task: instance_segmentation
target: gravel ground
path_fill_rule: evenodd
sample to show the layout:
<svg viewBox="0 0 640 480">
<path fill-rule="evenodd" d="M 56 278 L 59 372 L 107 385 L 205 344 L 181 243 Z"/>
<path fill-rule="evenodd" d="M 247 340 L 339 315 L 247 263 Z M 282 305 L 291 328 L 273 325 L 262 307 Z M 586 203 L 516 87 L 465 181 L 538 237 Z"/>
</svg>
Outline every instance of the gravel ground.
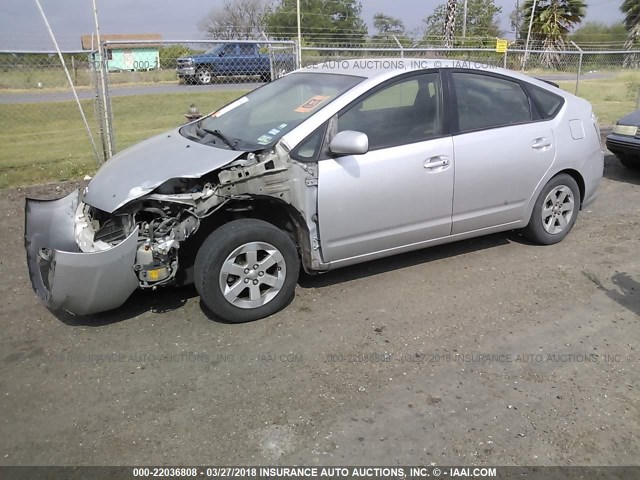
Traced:
<svg viewBox="0 0 640 480">
<path fill-rule="evenodd" d="M 573 231 L 562 243 L 548 248 L 528 244 L 515 233 L 500 234 L 420 251 L 301 280 L 294 302 L 283 312 L 252 324 L 234 325 L 212 321 L 202 313 L 195 290 L 190 288 L 137 293 L 120 310 L 88 318 L 56 317 L 37 302 L 29 283 L 22 245 L 24 196 L 57 197 L 76 185 L 58 184 L 3 191 L 0 199 L 2 256 L 0 286 L 3 302 L 0 336 L 0 463 L 4 465 L 51 465 L 176 464 L 180 465 L 297 464 L 638 465 L 640 458 L 640 352 L 638 348 L 640 304 L 639 215 L 640 173 L 623 169 L 615 158 L 608 155 L 598 201 L 581 213 Z"/>
</svg>

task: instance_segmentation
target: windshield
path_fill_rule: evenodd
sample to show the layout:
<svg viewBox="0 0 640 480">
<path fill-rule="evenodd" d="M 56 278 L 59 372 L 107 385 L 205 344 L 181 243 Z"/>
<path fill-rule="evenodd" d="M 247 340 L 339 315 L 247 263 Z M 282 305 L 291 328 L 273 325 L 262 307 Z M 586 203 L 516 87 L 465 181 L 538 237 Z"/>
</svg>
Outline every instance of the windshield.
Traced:
<svg viewBox="0 0 640 480">
<path fill-rule="evenodd" d="M 215 146 L 227 147 L 242 150 L 253 150 L 265 148 L 274 144 L 284 135 L 339 96 L 363 80 L 363 77 L 318 73 L 294 73 L 255 90 L 208 116 L 196 124 L 196 130 L 210 135 Z"/>
<path fill-rule="evenodd" d="M 205 51 L 204 54 L 212 54 L 219 50 L 221 47 L 222 46 L 218 44 Z"/>
</svg>

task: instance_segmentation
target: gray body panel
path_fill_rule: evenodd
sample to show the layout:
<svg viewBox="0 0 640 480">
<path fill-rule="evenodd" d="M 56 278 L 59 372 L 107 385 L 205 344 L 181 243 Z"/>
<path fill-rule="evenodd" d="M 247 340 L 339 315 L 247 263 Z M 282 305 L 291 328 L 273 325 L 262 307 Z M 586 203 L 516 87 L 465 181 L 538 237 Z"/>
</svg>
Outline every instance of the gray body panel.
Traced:
<svg viewBox="0 0 640 480">
<path fill-rule="evenodd" d="M 364 155 L 348 156 L 319 161 L 318 213 L 321 245 L 324 260 L 329 262 L 368 254 L 372 252 L 449 235 L 451 230 L 451 214 L 454 180 L 454 172 L 450 165 L 432 170 L 425 168 L 425 162 L 431 157 L 453 158 L 453 146 L 451 136 L 417 143 L 372 151 Z"/>
<path fill-rule="evenodd" d="M 166 181 L 175 178 L 197 178 L 225 165 L 239 157 L 243 152 L 203 145 L 185 138 L 176 129 L 169 132 L 155 136 L 118 153 L 101 167 L 89 184 L 83 200 L 88 204 L 106 212 L 111 213 L 127 203 L 150 192 Z"/>
<path fill-rule="evenodd" d="M 452 215 L 453 219 L 452 233 L 456 234 L 522 220 L 532 194 L 553 163 L 555 156 L 555 144 L 549 122 L 541 122 L 532 124 L 516 125 L 462 134 L 454 136 L 455 164 L 455 191 Z M 542 139 L 550 146 L 535 150 L 532 145 Z"/>
<path fill-rule="evenodd" d="M 138 286 L 138 280 L 133 270 L 135 260 L 138 232 L 137 228 L 124 240 L 116 246 L 106 251 L 91 253 L 80 252 L 74 238 L 74 217 L 78 204 L 79 192 L 75 191 L 69 195 L 60 199 L 51 201 L 42 201 L 27 199 L 26 208 L 25 243 L 29 272 L 33 288 L 40 300 L 49 308 L 53 310 L 63 309 L 79 315 L 86 315 L 116 308 L 123 304 Z M 47 261 L 39 256 L 39 252 L 42 247 L 50 249 Z"/>
</svg>

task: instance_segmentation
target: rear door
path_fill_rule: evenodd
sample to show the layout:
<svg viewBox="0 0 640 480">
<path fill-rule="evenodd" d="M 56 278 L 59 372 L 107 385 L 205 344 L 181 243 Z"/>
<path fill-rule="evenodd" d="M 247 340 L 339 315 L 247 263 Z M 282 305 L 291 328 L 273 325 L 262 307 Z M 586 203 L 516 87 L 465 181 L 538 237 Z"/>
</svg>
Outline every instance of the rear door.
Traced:
<svg viewBox="0 0 640 480">
<path fill-rule="evenodd" d="M 457 131 L 452 138 L 455 155 L 455 191 L 453 205 L 452 234 L 461 233 L 519 221 L 523 218 L 527 205 L 537 186 L 554 161 L 556 149 L 551 121 L 540 120 L 531 101 L 520 83 L 508 77 L 467 70 L 447 71 L 455 102 L 453 106 L 457 119 Z"/>
<path fill-rule="evenodd" d="M 387 251 L 410 245 L 418 245 L 432 239 L 448 236 L 450 232 L 453 191 L 453 144 L 443 125 L 443 98 L 439 72 L 412 74 L 384 85 L 376 91 L 352 104 L 338 115 L 336 131 L 353 130 L 367 133 L 369 140 L 369 151 L 365 154 L 320 159 L 319 166 L 318 205 L 320 241 L 324 260 L 331 262 Z"/>
</svg>

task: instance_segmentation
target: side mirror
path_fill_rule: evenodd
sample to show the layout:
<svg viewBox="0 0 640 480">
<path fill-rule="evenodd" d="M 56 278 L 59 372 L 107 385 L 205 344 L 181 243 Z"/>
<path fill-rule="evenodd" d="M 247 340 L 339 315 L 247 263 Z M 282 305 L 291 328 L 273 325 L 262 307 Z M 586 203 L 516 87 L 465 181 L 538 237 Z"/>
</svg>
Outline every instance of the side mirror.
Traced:
<svg viewBox="0 0 640 480">
<path fill-rule="evenodd" d="M 368 136 L 364 133 L 350 130 L 346 130 L 336 134 L 329 144 L 329 149 L 333 154 L 340 155 L 358 155 L 367 153 L 369 146 Z"/>
</svg>

